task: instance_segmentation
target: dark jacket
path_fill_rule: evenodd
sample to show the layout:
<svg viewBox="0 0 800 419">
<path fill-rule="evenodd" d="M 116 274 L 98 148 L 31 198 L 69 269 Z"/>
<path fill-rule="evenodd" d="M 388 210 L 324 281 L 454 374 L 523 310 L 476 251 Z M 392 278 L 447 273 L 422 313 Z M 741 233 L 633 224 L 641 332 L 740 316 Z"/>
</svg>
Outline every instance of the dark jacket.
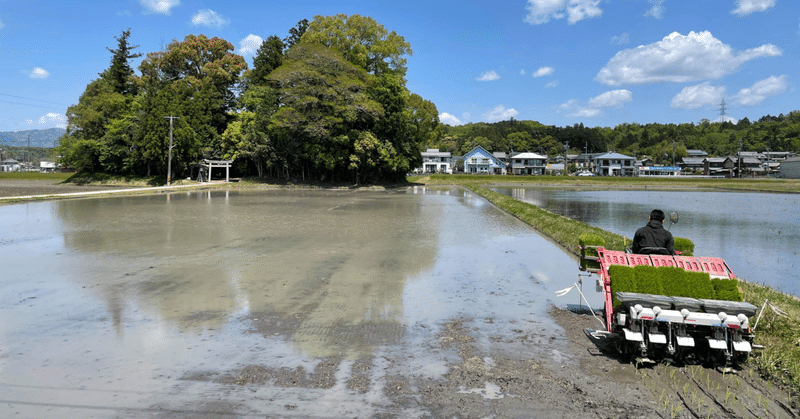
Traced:
<svg viewBox="0 0 800 419">
<path fill-rule="evenodd" d="M 662 254 L 675 255 L 673 235 L 663 227 L 662 222 L 654 220 L 650 220 L 647 225 L 637 230 L 634 236 L 632 247 L 633 253 L 640 254 Z"/>
</svg>

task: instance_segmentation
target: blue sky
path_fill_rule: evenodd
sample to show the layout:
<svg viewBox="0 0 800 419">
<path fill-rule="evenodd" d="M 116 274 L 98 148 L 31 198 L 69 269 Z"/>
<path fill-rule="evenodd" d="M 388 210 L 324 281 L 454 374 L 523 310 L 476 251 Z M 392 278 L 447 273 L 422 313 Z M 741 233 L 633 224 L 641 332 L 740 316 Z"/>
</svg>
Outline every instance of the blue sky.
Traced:
<svg viewBox="0 0 800 419">
<path fill-rule="evenodd" d="M 626 122 L 685 123 L 719 119 L 719 103 L 725 98 L 728 117 L 756 119 L 800 109 L 797 88 L 800 64 L 800 4 L 795 0 L 537 0 L 472 1 L 298 0 L 289 2 L 257 1 L 129 0 L 103 1 L 0 0 L 0 132 L 64 126 L 67 106 L 75 104 L 88 83 L 109 66 L 116 36 L 130 27 L 132 44 L 140 44 L 139 53 L 153 52 L 192 33 L 225 38 L 250 62 L 260 40 L 274 34 L 283 38 L 299 20 L 317 15 L 356 14 L 369 16 L 409 41 L 414 55 L 408 58 L 407 88 L 436 104 L 442 121 L 451 125 L 514 119 L 538 121 L 548 125 L 614 126 Z"/>
</svg>

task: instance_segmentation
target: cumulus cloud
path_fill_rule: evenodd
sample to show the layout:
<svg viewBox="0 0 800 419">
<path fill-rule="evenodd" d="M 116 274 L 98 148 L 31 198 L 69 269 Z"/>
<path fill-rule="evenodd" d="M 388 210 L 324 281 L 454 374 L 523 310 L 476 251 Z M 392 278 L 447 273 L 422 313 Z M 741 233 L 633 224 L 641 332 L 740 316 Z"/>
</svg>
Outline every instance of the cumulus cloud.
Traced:
<svg viewBox="0 0 800 419">
<path fill-rule="evenodd" d="M 785 92 L 788 88 L 788 84 L 786 74 L 778 77 L 772 76 L 766 79 L 757 82 L 748 88 L 741 89 L 737 95 L 737 99 L 740 104 L 744 106 L 752 106 L 757 105 L 769 97 L 776 96 Z"/>
<path fill-rule="evenodd" d="M 193 17 L 191 21 L 193 25 L 197 26 L 201 26 L 221 28 L 228 25 L 230 22 L 230 20 L 225 18 L 212 10 L 208 9 L 199 10 Z"/>
<path fill-rule="evenodd" d="M 559 83 L 558 80 L 553 80 L 545 85 L 546 88 L 552 88 L 557 87 Z"/>
<path fill-rule="evenodd" d="M 62 128 L 66 128 L 67 120 L 66 116 L 62 114 L 56 113 L 51 112 L 39 118 L 38 123 L 41 125 L 51 125 Z M 28 120 L 29 123 L 32 123 L 34 121 Z"/>
<path fill-rule="evenodd" d="M 512 108 L 506 109 L 503 105 L 498 105 L 498 106 L 482 115 L 483 119 L 487 122 L 496 122 L 506 120 L 516 116 L 520 113 Z"/>
<path fill-rule="evenodd" d="M 554 69 L 550 67 L 540 67 L 540 68 L 536 70 L 537 71 L 533 73 L 533 77 L 540 77 L 552 74 L 554 71 Z"/>
<path fill-rule="evenodd" d="M 652 7 L 645 13 L 645 17 L 646 16 L 652 17 L 656 19 L 661 19 L 662 16 L 665 9 L 663 5 L 664 0 L 648 0 Z"/>
<path fill-rule="evenodd" d="M 525 75 L 526 73 L 527 72 L 523 69 L 520 70 L 520 75 Z"/>
<path fill-rule="evenodd" d="M 567 116 L 572 117 L 588 118 L 592 118 L 597 117 L 601 115 L 601 110 L 596 108 L 586 107 L 579 106 L 577 100 L 573 99 L 558 106 L 561 112 L 568 112 Z"/>
<path fill-rule="evenodd" d="M 727 90 L 725 86 L 711 86 L 708 81 L 698 85 L 688 86 L 683 89 L 676 95 L 673 98 L 670 105 L 672 108 L 689 109 L 696 109 L 705 106 L 715 106 L 721 102 L 725 95 Z"/>
<path fill-rule="evenodd" d="M 494 71 L 488 71 L 484 73 L 479 77 L 475 80 L 482 81 L 493 81 L 498 79 L 501 77 Z"/>
<path fill-rule="evenodd" d="M 782 55 L 781 49 L 771 44 L 765 44 L 759 47 L 735 53 L 729 45 L 723 43 L 707 31 L 696 33 L 692 31 L 685 36 L 675 32 L 654 43 L 620 51 L 598 73 L 596 80 L 608 85 L 616 86 L 624 84 L 643 84 L 667 82 L 686 82 L 720 78 L 737 70 L 739 66 L 748 61 L 760 57 Z"/>
<path fill-rule="evenodd" d="M 181 0 L 140 0 L 141 5 L 145 9 L 145 13 L 149 14 L 151 13 L 158 14 L 171 15 L 171 9 L 179 5 Z"/>
<path fill-rule="evenodd" d="M 610 43 L 613 45 L 624 45 L 629 43 L 630 42 L 630 38 L 628 33 L 624 33 L 618 36 L 613 36 Z"/>
<path fill-rule="evenodd" d="M 442 112 L 444 113 L 439 114 L 439 118 L 440 122 L 451 126 L 455 126 L 462 125 L 462 121 L 453 115 L 446 112 Z"/>
<path fill-rule="evenodd" d="M 253 34 L 251 34 L 239 41 L 239 46 L 238 53 L 244 55 L 250 55 L 255 54 L 263 42 L 263 38 Z"/>
<path fill-rule="evenodd" d="M 530 24 L 537 25 L 546 23 L 553 19 L 561 19 L 567 17 L 569 25 L 584 19 L 597 17 L 602 14 L 602 10 L 598 6 L 602 0 L 528 0 L 526 8 L 529 12 L 524 21 Z"/>
<path fill-rule="evenodd" d="M 594 108 L 602 108 L 606 107 L 613 108 L 620 108 L 624 106 L 624 104 L 632 101 L 632 92 L 628 90 L 616 90 L 608 91 L 589 100 L 589 107 Z"/>
<path fill-rule="evenodd" d="M 48 77 L 49 77 L 49 72 L 41 67 L 37 67 L 32 70 L 21 70 L 20 72 L 26 75 L 31 78 L 36 79 L 44 79 Z"/>
<path fill-rule="evenodd" d="M 737 0 L 736 2 L 737 8 L 731 11 L 732 14 L 742 17 L 750 14 L 756 12 L 763 12 L 771 8 L 776 4 L 776 0 Z"/>
</svg>

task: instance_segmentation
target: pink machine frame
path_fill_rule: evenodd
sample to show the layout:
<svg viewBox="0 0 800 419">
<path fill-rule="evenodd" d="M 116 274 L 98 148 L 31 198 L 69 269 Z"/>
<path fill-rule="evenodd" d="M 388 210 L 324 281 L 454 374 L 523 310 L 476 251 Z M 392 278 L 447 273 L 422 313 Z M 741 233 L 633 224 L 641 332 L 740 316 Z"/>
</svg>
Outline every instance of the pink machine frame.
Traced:
<svg viewBox="0 0 800 419">
<path fill-rule="evenodd" d="M 629 254 L 622 251 L 608 250 L 602 247 L 596 247 L 600 267 L 597 272 L 602 281 L 605 303 L 604 303 L 607 331 L 612 332 L 613 307 L 612 302 L 611 280 L 607 269 L 612 265 L 633 266 L 641 265 L 679 267 L 688 271 L 707 272 L 713 277 L 734 279 L 735 275 L 725 261 L 720 258 L 712 257 L 704 257 L 682 256 Z"/>
</svg>

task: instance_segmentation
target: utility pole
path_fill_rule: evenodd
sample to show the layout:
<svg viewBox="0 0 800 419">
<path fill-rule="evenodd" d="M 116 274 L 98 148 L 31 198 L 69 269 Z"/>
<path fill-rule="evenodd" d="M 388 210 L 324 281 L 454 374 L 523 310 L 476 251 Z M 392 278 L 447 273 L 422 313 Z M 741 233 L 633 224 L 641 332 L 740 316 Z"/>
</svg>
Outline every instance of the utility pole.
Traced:
<svg viewBox="0 0 800 419">
<path fill-rule="evenodd" d="M 170 120 L 170 127 L 169 146 L 168 165 L 167 182 L 167 186 L 171 186 L 171 161 L 172 157 L 173 139 L 173 120 L 181 118 L 174 116 L 169 116 L 164 118 Z"/>
</svg>

